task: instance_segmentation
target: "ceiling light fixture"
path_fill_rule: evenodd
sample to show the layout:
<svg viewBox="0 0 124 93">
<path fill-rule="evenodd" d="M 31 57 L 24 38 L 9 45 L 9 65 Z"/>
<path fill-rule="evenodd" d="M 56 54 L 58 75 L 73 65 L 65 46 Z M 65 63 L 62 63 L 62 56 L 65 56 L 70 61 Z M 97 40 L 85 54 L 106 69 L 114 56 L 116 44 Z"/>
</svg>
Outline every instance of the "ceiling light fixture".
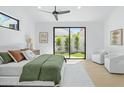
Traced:
<svg viewBox="0 0 124 93">
<path fill-rule="evenodd" d="M 36 8 L 40 9 L 43 7 L 39 6 Z"/>
<path fill-rule="evenodd" d="M 78 6 L 77 9 L 81 9 L 81 6 Z"/>
</svg>

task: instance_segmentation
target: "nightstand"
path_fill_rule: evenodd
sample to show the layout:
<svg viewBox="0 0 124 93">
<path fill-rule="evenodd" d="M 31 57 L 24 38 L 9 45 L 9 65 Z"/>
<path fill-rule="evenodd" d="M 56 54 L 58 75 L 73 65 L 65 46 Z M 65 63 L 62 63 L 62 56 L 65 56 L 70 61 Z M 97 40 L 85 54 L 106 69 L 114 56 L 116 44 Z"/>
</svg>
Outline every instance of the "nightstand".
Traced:
<svg viewBox="0 0 124 93">
<path fill-rule="evenodd" d="M 38 49 L 33 49 L 32 52 L 36 55 L 40 55 L 40 50 Z"/>
</svg>

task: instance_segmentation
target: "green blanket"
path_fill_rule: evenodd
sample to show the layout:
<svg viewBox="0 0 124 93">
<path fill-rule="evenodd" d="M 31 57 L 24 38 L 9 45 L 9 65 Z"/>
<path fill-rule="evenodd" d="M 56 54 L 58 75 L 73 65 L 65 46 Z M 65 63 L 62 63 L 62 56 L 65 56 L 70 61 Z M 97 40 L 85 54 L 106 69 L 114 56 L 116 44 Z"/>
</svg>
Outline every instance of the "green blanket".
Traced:
<svg viewBox="0 0 124 93">
<path fill-rule="evenodd" d="M 58 84 L 60 82 L 61 78 L 61 69 L 64 61 L 64 57 L 62 56 L 56 55 L 44 54 L 46 55 L 42 55 L 28 63 L 23 67 L 23 69 L 22 73 L 20 77 L 20 82 L 23 81 L 39 81 L 37 80 L 42 81 L 54 81 L 55 84 Z"/>
</svg>

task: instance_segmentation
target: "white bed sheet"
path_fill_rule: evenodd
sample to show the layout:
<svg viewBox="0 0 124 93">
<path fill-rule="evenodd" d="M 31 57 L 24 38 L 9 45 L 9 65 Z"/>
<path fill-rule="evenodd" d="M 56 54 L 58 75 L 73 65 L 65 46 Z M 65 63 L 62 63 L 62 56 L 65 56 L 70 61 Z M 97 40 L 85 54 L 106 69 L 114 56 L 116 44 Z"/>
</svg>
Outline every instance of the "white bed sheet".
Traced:
<svg viewBox="0 0 124 93">
<path fill-rule="evenodd" d="M 17 62 L 13 62 L 6 64 L 0 64 L 0 76 L 20 76 L 22 72 L 23 68 L 24 65 L 31 61 L 31 60 L 23 60 L 23 61 L 16 63 Z M 40 55 L 35 55 L 37 56 L 33 59 L 32 60 L 33 60 L 39 56 Z"/>
<path fill-rule="evenodd" d="M 23 61 L 22 61 L 18 63 L 13 62 L 11 63 L 5 64 L 1 64 L 0 67 L 0 76 L 20 76 L 22 72 L 23 66 L 29 62 L 30 61 L 25 60 Z"/>
</svg>

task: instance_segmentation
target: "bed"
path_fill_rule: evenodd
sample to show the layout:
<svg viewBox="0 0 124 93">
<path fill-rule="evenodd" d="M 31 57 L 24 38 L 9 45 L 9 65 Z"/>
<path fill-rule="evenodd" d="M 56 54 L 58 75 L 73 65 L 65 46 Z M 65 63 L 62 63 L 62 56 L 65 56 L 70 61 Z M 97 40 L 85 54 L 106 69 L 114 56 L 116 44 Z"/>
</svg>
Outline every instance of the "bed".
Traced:
<svg viewBox="0 0 124 93">
<path fill-rule="evenodd" d="M 51 73 L 52 71 L 57 71 L 55 72 L 59 71 L 55 69 L 53 70 L 52 69 L 56 67 L 58 68 L 57 65 L 55 66 L 52 65 L 50 72 L 51 71 L 51 72 L 49 73 L 48 69 L 46 69 L 53 61 L 53 60 L 52 59 L 56 56 L 47 54 L 45 56 L 47 56 L 49 60 L 48 59 L 49 63 L 49 64 L 47 63 L 45 59 L 44 59 L 43 63 L 44 65 L 40 66 L 43 68 L 38 68 L 41 70 L 38 70 L 40 74 L 42 70 L 42 74 L 41 75 L 37 75 L 38 77 L 39 78 L 35 78 L 31 76 L 32 74 L 31 72 L 37 73 L 37 70 L 35 68 L 31 69 L 29 68 L 33 65 L 31 64 L 35 64 L 34 68 L 36 66 L 36 62 L 38 62 L 38 60 L 43 60 L 43 57 L 41 59 L 41 55 L 38 55 L 37 57 L 29 61 L 30 60 L 24 60 L 21 62 L 17 63 L 13 62 L 6 64 L 1 64 L 0 67 L 0 86 L 61 86 L 61 82 L 63 81 L 64 72 L 65 62 L 62 62 L 61 70 L 59 67 L 60 72 L 60 76 L 56 74 L 54 75 L 57 75 L 57 78 L 60 77 L 60 78 L 56 80 L 58 81 L 56 82 L 55 83 L 56 78 L 54 76 L 51 78 L 55 78 L 53 80 L 48 77 L 46 77 L 48 74 L 51 74 L 50 76 L 52 76 L 52 74 Z M 54 60 L 55 62 L 59 61 L 58 59 L 56 60 Z M 26 70 L 30 70 L 30 74 L 29 71 Z M 45 68 L 44 70 L 42 69 Z M 44 72 L 44 76 L 43 74 Z M 28 80 L 27 78 L 28 76 Z M 43 56 L 45 55 L 42 55 Z"/>
</svg>

